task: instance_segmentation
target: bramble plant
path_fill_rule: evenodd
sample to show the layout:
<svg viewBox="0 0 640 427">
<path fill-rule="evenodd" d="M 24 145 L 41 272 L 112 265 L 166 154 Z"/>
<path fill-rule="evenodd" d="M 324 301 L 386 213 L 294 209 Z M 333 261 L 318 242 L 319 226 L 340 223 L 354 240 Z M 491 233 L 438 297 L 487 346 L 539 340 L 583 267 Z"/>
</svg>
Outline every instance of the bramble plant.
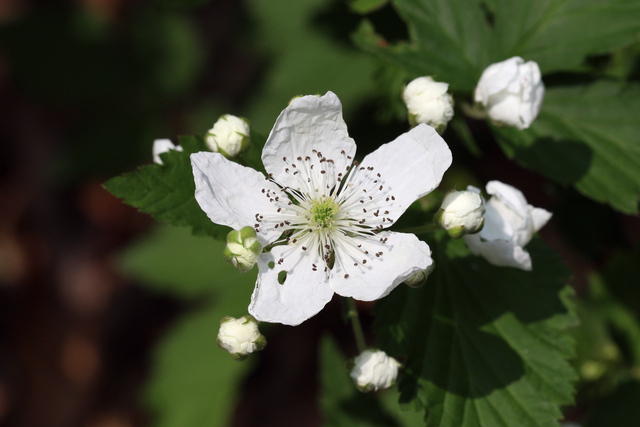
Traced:
<svg viewBox="0 0 640 427">
<path fill-rule="evenodd" d="M 489 131 L 509 159 L 548 178 L 554 185 L 574 188 L 584 196 L 625 214 L 637 215 L 640 196 L 640 84 L 615 64 L 603 71 L 589 68 L 593 55 L 616 55 L 620 63 L 634 58 L 640 26 L 640 3 L 629 0 L 597 0 L 585 5 L 577 0 L 524 1 L 413 0 L 347 2 L 364 17 L 351 39 L 379 61 L 378 89 L 382 117 L 404 117 L 407 130 L 368 153 L 356 151 L 356 142 L 349 136 L 338 91 L 294 97 L 281 112 L 266 139 L 258 136 L 269 129 L 249 129 L 247 120 L 225 114 L 207 134 L 179 137 L 178 144 L 158 139 L 153 148 L 154 163 L 107 181 L 104 187 L 126 203 L 171 225 L 191 228 L 193 234 L 227 242 L 224 258 L 242 273 L 258 272 L 252 296 L 243 300 L 244 312 L 224 312 L 223 326 L 217 341 L 238 360 L 257 357 L 265 342 L 255 322 L 299 325 L 319 313 L 337 294 L 342 298 L 358 351 L 350 371 L 331 339 L 321 342 L 322 407 L 327 425 L 357 425 L 358 415 L 370 425 L 414 425 L 412 418 L 396 414 L 372 395 L 353 397 L 354 390 L 371 391 L 390 388 L 405 411 L 421 413 L 419 426 L 553 426 L 563 418 L 563 407 L 574 402 L 576 384 L 602 379 L 606 370 L 594 372 L 577 363 L 571 329 L 579 324 L 572 293 L 569 270 L 557 254 L 535 234 L 553 219 L 551 211 L 529 204 L 526 194 L 507 179 L 455 181 L 461 189 L 442 184 L 446 172 L 456 168 L 456 152 L 483 163 L 478 133 Z M 618 377 L 638 381 L 640 330 L 632 313 L 601 315 L 619 328 L 631 343 L 630 368 Z M 392 6 L 408 27 L 409 40 L 392 43 L 376 32 L 373 18 L 378 8 Z M 373 331 L 362 331 L 356 301 L 375 301 Z M 623 310 L 594 277 L 592 299 Z M 351 400 L 361 402 L 352 412 L 339 403 Z M 366 412 L 381 414 L 376 424 Z M 223 258 L 223 248 L 208 256 Z M 366 347 L 374 333 L 376 346 Z"/>
</svg>

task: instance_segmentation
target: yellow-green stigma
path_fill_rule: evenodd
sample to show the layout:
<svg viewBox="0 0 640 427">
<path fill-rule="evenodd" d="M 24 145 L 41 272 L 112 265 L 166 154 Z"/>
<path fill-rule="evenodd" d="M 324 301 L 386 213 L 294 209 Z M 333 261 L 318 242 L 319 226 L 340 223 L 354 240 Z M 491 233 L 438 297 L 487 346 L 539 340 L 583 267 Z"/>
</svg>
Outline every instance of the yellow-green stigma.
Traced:
<svg viewBox="0 0 640 427">
<path fill-rule="evenodd" d="M 312 206 L 310 210 L 310 219 L 312 224 L 317 228 L 329 228 L 333 226 L 334 218 L 339 211 L 339 205 L 335 203 L 334 199 L 331 197 L 324 197 L 312 201 Z"/>
</svg>

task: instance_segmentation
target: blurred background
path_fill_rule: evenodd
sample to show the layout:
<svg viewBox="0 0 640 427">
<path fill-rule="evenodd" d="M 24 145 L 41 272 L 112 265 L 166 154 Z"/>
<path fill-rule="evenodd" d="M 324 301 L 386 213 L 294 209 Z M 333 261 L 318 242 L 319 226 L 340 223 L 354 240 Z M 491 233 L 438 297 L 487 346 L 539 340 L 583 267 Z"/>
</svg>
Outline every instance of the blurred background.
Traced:
<svg viewBox="0 0 640 427">
<path fill-rule="evenodd" d="M 255 425 L 319 425 L 317 362 L 317 342 L 327 331 L 336 336 L 346 354 L 355 355 L 355 346 L 335 300 L 316 317 L 296 328 L 265 326 L 269 346 L 261 355 L 239 365 L 214 344 L 220 317 L 245 315 L 256 272 L 240 276 L 221 259 L 222 244 L 162 225 L 118 200 L 100 186 L 105 180 L 149 162 L 154 138 L 176 138 L 182 134 L 204 134 L 223 113 L 247 117 L 254 131 L 266 136 L 278 114 L 295 95 L 335 91 L 344 103 L 345 119 L 362 155 L 409 129 L 398 92 L 392 108 L 380 109 L 382 81 L 401 87 L 403 78 L 353 46 L 348 37 L 361 19 L 341 0 L 228 0 L 0 0 L 0 425 L 15 427 L 93 427 Z M 530 203 L 555 212 L 554 220 L 541 233 L 544 240 L 559 251 L 574 273 L 572 283 L 580 296 L 588 294 L 591 273 L 631 268 L 638 257 L 640 222 L 551 183 L 507 160 L 488 135 L 483 122 L 469 120 L 484 153 L 479 163 L 453 134 L 444 134 L 454 153 L 455 165 L 445 178 L 447 186 L 482 185 L 490 179 L 503 180 L 523 190 Z M 587 406 L 617 391 L 619 369 L 626 351 L 602 322 L 598 322 L 581 340 L 592 381 L 608 378 L 567 411 L 569 419 L 580 420 Z M 388 5 L 369 16 L 389 40 L 406 38 L 406 28 Z M 620 285 L 638 313 L 637 292 Z M 637 381 L 621 395 L 640 397 Z M 362 304 L 365 326 L 371 323 L 370 305 Z"/>
</svg>

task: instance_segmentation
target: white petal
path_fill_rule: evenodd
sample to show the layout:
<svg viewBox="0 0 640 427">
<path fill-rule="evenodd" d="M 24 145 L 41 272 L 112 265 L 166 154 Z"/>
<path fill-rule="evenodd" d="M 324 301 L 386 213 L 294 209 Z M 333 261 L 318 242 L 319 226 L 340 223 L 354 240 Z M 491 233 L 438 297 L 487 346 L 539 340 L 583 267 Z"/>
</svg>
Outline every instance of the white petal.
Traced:
<svg viewBox="0 0 640 427">
<path fill-rule="evenodd" d="M 262 189 L 267 189 L 277 193 L 282 192 L 276 185 L 266 179 L 262 173 L 228 160 L 219 153 L 200 152 L 190 155 L 196 188 L 195 197 L 202 209 L 214 223 L 228 226 L 237 229 L 247 226 L 253 226 L 257 223 L 255 217 L 257 213 L 264 215 L 275 215 L 277 207 L 262 193 Z M 280 236 L 281 232 L 271 227 L 261 227 L 257 236 L 262 245 L 268 244 Z"/>
<path fill-rule="evenodd" d="M 158 164 L 163 164 L 163 163 L 160 157 L 160 154 L 173 150 L 182 151 L 182 147 L 174 145 L 170 139 L 156 139 L 153 144 L 152 151 L 153 157 L 153 161 Z"/>
<path fill-rule="evenodd" d="M 434 190 L 440 183 L 444 173 L 452 163 L 452 154 L 446 143 L 434 128 L 425 124 L 421 124 L 408 132 L 401 135 L 393 141 L 383 145 L 373 152 L 365 157 L 359 169 L 364 168 L 363 173 L 356 177 L 354 183 L 356 189 L 367 179 L 366 168 L 373 167 L 371 175 L 381 174 L 376 187 L 376 191 L 380 189 L 377 196 L 384 201 L 388 196 L 391 200 L 385 202 L 381 207 L 390 212 L 386 217 L 396 221 L 416 199 L 424 196 Z M 392 223 L 384 223 L 385 228 Z"/>
<path fill-rule="evenodd" d="M 260 321 L 285 324 L 295 326 L 315 315 L 331 300 L 333 293 L 328 283 L 327 275 L 321 265 L 321 259 L 316 252 L 310 249 L 303 252 L 298 244 L 289 246 L 276 246 L 270 252 L 262 254 L 258 261 L 259 272 L 255 290 L 252 295 L 249 313 Z M 286 278 L 282 285 L 278 282 L 278 274 L 283 271 L 287 272 Z M 269 268 L 269 263 L 273 263 L 273 268 Z M 313 270 L 314 262 L 317 268 Z"/>
<path fill-rule="evenodd" d="M 429 246 L 412 234 L 389 232 L 384 231 L 369 239 L 359 238 L 354 238 L 361 246 L 359 255 L 368 262 L 363 264 L 361 259 L 345 256 L 341 253 L 336 252 L 336 262 L 331 272 L 330 285 L 337 294 L 350 297 L 364 301 L 372 301 L 383 297 L 390 293 L 395 287 L 417 272 L 425 269 L 433 264 Z M 378 252 L 383 252 L 379 257 L 374 256 Z M 380 242 L 380 239 L 387 239 L 385 243 Z M 353 266 L 355 262 L 359 262 L 357 266 Z M 365 255 L 364 250 L 370 252 Z"/>
<path fill-rule="evenodd" d="M 508 88 L 509 84 L 518 76 L 518 66 L 525 61 L 519 57 L 513 57 L 509 59 L 498 63 L 495 63 L 486 68 L 480 78 L 475 93 L 475 101 L 484 103 L 486 105 L 490 96 L 498 93 Z"/>
<path fill-rule="evenodd" d="M 279 115 L 263 149 L 262 158 L 266 171 L 278 182 L 285 186 L 299 188 L 299 181 L 290 173 L 284 172 L 287 168 L 292 169 L 291 164 L 295 164 L 300 169 L 298 157 L 317 156 L 312 150 L 320 151 L 323 156 L 333 161 L 332 166 L 336 171 L 343 172 L 351 160 L 347 156 L 353 158 L 356 150 L 355 142 L 349 137 L 346 125 L 342 116 L 342 106 L 337 96 L 333 92 L 328 92 L 323 96 L 306 96 L 294 99 L 288 107 Z M 319 169 L 314 172 L 319 174 Z M 319 181 L 314 179 L 314 184 Z"/>
<path fill-rule="evenodd" d="M 496 180 L 487 182 L 486 189 L 487 193 L 497 197 L 517 214 L 522 218 L 527 218 L 529 213 L 529 205 L 525 197 L 521 191 L 514 187 Z"/>
<path fill-rule="evenodd" d="M 528 271 L 532 270 L 532 263 L 529 253 L 521 247 L 509 241 L 498 240 L 492 241 L 485 241 L 476 233 L 471 235 L 465 235 L 464 238 L 467 245 L 472 253 L 484 257 L 490 263 L 497 266 L 513 267 Z"/>
<path fill-rule="evenodd" d="M 534 232 L 536 232 L 542 228 L 550 219 L 552 217 L 552 213 L 545 210 L 546 209 L 529 206 L 533 223 Z"/>
</svg>

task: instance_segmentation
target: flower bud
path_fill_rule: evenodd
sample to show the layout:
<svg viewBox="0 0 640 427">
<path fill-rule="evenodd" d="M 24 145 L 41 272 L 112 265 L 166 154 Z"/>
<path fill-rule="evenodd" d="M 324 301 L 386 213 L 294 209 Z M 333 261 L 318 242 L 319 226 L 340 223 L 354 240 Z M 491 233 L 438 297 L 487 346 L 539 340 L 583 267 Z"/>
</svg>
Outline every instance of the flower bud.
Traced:
<svg viewBox="0 0 640 427">
<path fill-rule="evenodd" d="M 246 226 L 239 230 L 233 230 L 227 234 L 227 244 L 224 250 L 223 255 L 226 261 L 230 263 L 240 271 L 244 273 L 248 271 L 254 266 L 262 252 L 263 247 L 258 240 L 255 229 L 250 226 Z"/>
<path fill-rule="evenodd" d="M 423 286 L 426 282 L 428 277 L 435 268 L 435 264 L 433 261 L 426 269 L 418 271 L 404 281 L 404 283 L 410 287 L 414 288 L 418 288 Z"/>
<path fill-rule="evenodd" d="M 363 392 L 375 391 L 389 388 L 393 385 L 397 377 L 400 364 L 397 360 L 387 355 L 384 351 L 378 350 L 365 350 L 353 360 L 354 365 L 351 370 L 350 375 L 359 390 Z"/>
<path fill-rule="evenodd" d="M 448 123 L 452 118 L 454 114 L 453 105 L 453 99 L 451 95 L 447 93 L 449 84 L 435 81 L 430 77 L 426 76 L 417 78 L 410 82 L 405 88 L 403 92 L 403 99 L 407 106 L 411 125 L 415 126 L 421 123 L 425 123 L 433 127 L 440 133 L 444 132 Z"/>
<path fill-rule="evenodd" d="M 544 226 L 553 215 L 544 209 L 535 207 L 529 204 L 521 191 L 511 186 L 498 181 L 490 181 L 486 186 L 486 192 L 492 197 L 485 203 L 486 209 L 486 224 L 479 233 L 464 236 L 465 241 L 471 253 L 482 256 L 490 263 L 497 266 L 507 266 L 529 271 L 533 268 L 530 255 L 524 248 L 532 238 L 534 233 Z"/>
<path fill-rule="evenodd" d="M 231 158 L 236 156 L 241 152 L 248 148 L 250 141 L 250 131 L 248 122 L 244 119 L 228 114 L 220 117 L 211 129 L 207 133 L 205 139 L 205 143 L 210 150 L 214 152 L 219 152 L 226 157 Z"/>
<path fill-rule="evenodd" d="M 245 359 L 247 355 L 253 352 L 262 350 L 266 345 L 266 339 L 260 334 L 257 321 L 251 316 L 247 315 L 237 319 L 227 316 L 220 320 L 220 327 L 217 338 L 217 344 L 223 349 L 227 351 L 238 361 Z"/>
<path fill-rule="evenodd" d="M 475 90 L 475 101 L 481 103 L 485 108 L 490 118 L 496 122 L 522 129 L 528 128 L 539 113 L 543 99 L 545 90 L 538 64 L 532 61 L 526 62 L 520 57 L 514 57 L 504 61 L 493 64 L 484 70 Z"/>
<path fill-rule="evenodd" d="M 473 234 L 478 232 L 484 227 L 484 217 L 485 209 L 482 198 L 479 194 L 473 191 L 451 191 L 445 197 L 440 208 L 433 218 L 437 224 L 446 229 L 449 235 L 454 238 L 459 238 L 466 234 Z"/>
<path fill-rule="evenodd" d="M 171 140 L 167 139 L 156 139 L 153 144 L 152 152 L 153 154 L 153 161 L 157 164 L 163 165 L 163 163 L 160 157 L 160 154 L 167 152 L 171 150 L 183 151 L 182 146 L 177 146 L 173 144 Z"/>
</svg>

